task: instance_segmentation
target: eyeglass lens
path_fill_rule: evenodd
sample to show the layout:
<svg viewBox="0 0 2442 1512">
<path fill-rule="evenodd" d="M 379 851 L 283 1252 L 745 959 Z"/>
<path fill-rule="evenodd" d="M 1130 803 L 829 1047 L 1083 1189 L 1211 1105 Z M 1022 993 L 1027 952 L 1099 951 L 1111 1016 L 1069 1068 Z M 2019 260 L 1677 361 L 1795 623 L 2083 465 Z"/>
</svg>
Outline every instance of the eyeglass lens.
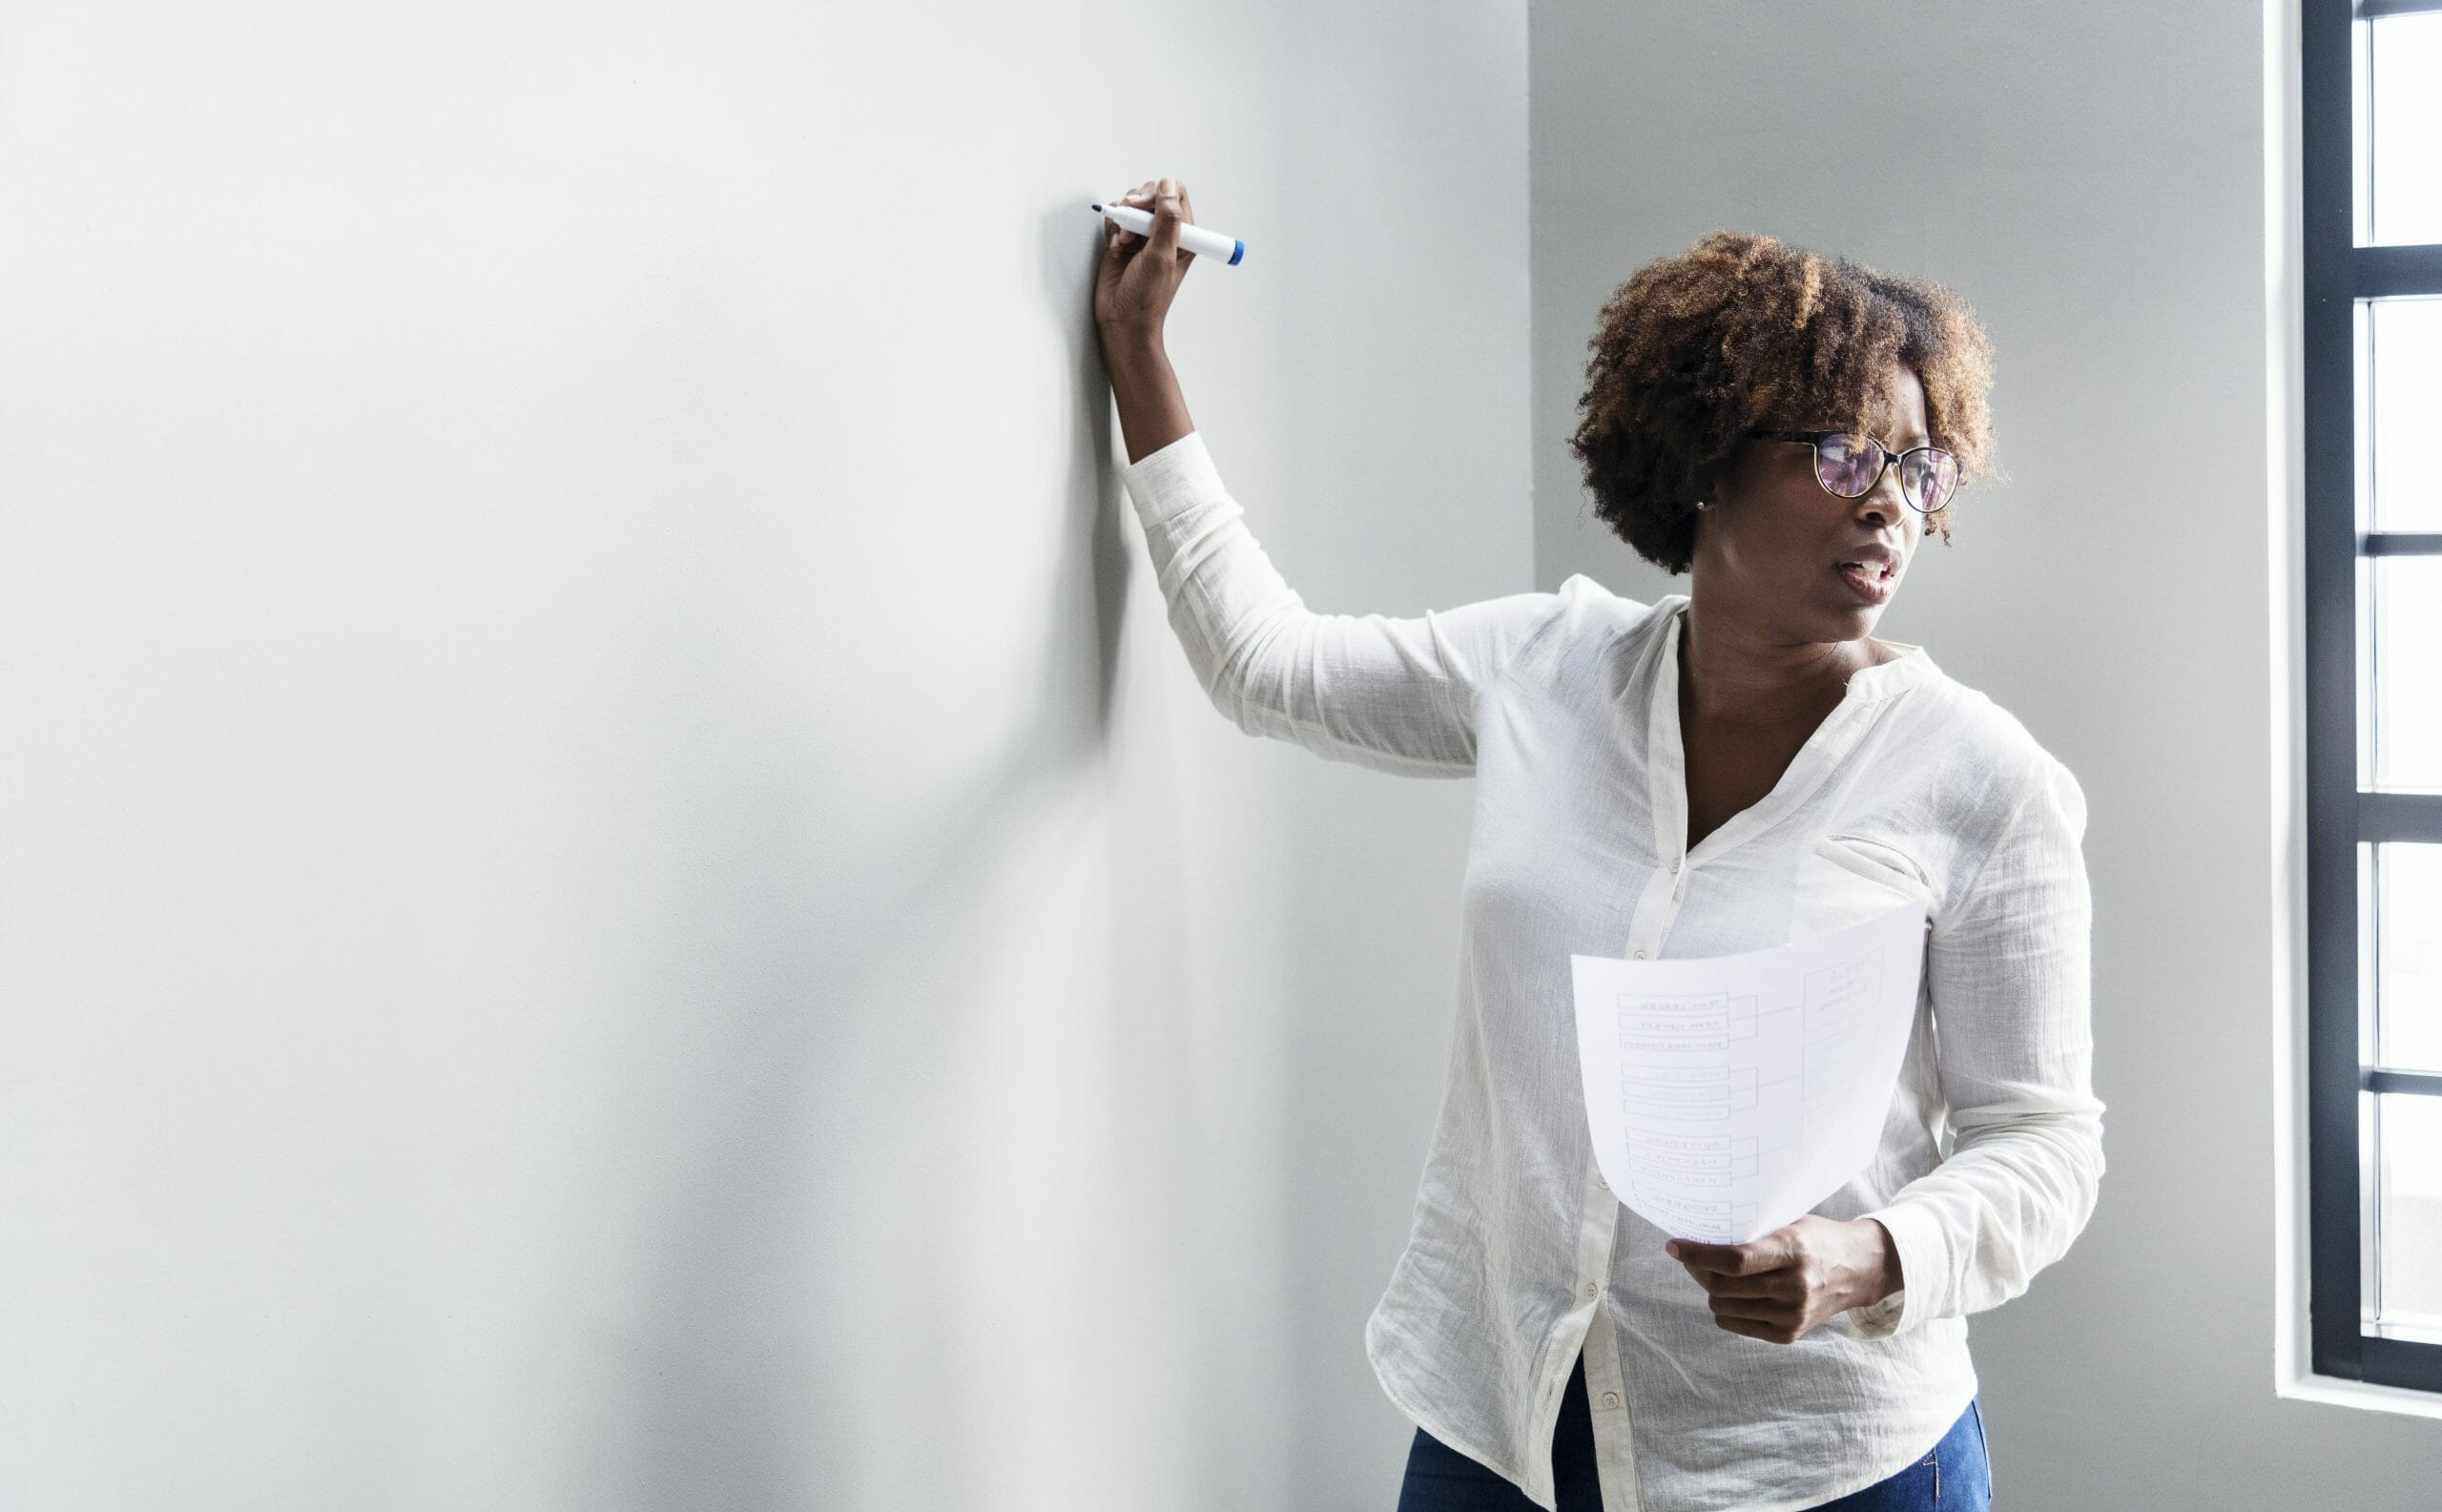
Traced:
<svg viewBox="0 0 2442 1512">
<path fill-rule="evenodd" d="M 1827 489 L 1844 498 L 1858 498 L 1873 487 L 1883 470 L 1886 454 L 1881 445 L 1871 437 L 1840 433 L 1824 437 L 1816 445 L 1818 478 Z M 1897 459 L 1902 493 L 1909 506 L 1928 514 L 1941 507 L 1955 488 L 1958 464 L 1949 451 L 1927 446 L 1907 450 Z"/>
</svg>

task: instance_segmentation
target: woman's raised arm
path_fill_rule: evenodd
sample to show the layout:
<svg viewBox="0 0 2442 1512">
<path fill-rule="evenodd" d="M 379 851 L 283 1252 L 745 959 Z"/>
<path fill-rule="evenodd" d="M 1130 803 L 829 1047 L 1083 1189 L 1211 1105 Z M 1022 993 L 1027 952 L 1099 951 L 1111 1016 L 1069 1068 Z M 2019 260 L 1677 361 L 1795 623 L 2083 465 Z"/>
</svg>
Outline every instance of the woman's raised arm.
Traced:
<svg viewBox="0 0 2442 1512">
<path fill-rule="evenodd" d="M 1521 593 L 1408 618 L 1315 613 L 1287 586 L 1243 521 L 1190 418 L 1162 340 L 1168 307 L 1193 256 L 1178 249 L 1178 227 L 1192 217 L 1183 184 L 1164 177 L 1121 197 L 1124 202 L 1154 204 L 1155 223 L 1149 238 L 1107 226 L 1106 251 L 1097 280 L 1095 312 L 1130 462 L 1122 475 L 1142 524 L 1169 619 L 1208 696 L 1244 732 L 1293 740 L 1322 756 L 1406 775 L 1462 777 L 1474 772 L 1477 702 L 1516 648 L 1557 606 L 1555 593 Z"/>
<path fill-rule="evenodd" d="M 1132 465 L 1193 429 L 1166 352 L 1164 331 L 1169 306 L 1195 256 L 1179 248 L 1178 227 L 1193 219 L 1184 184 L 1165 177 L 1117 197 L 1116 202 L 1153 209 L 1156 224 L 1149 239 L 1105 221 L 1105 253 L 1097 274 L 1094 308 L 1106 368 L 1113 387 L 1129 461 Z"/>
<path fill-rule="evenodd" d="M 1557 610 L 1559 594 L 1522 592 L 1407 618 L 1314 612 L 1281 577 L 1244 523 L 1242 508 L 1224 487 L 1199 433 L 1190 432 L 1123 471 L 1174 630 L 1208 697 L 1245 733 L 1292 740 L 1321 756 L 1403 775 L 1459 777 L 1474 773 L 1478 704 L 1519 645 Z"/>
</svg>

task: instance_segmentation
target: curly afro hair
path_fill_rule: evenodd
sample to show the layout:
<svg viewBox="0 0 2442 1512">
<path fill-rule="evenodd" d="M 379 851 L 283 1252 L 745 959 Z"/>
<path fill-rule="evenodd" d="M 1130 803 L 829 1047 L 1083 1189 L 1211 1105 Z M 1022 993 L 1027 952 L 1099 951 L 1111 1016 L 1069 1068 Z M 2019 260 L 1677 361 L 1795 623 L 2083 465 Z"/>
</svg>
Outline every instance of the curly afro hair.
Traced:
<svg viewBox="0 0 2442 1512">
<path fill-rule="evenodd" d="M 1890 401 L 1888 378 L 1894 362 L 1914 368 L 1923 387 L 1933 439 L 1958 458 L 1960 485 L 1999 473 L 1990 461 L 1990 340 L 1964 299 L 1937 284 L 1880 273 L 1851 261 L 1787 245 L 1772 237 L 1718 231 L 1682 254 L 1650 261 L 1618 288 L 1602 310 L 1572 445 L 1599 517 L 1640 554 L 1673 574 L 1691 566 L 1699 498 L 1707 479 L 1731 465 L 1749 428 L 1806 428 L 1825 424 L 1865 429 Z M 1923 521 L 1949 545 L 1953 499 Z"/>
</svg>

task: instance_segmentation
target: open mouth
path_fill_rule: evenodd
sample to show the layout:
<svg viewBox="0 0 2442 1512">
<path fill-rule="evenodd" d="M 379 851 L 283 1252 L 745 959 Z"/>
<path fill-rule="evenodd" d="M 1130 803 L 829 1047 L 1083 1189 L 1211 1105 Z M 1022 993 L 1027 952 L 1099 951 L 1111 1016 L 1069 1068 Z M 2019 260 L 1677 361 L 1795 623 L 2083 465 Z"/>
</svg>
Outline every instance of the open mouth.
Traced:
<svg viewBox="0 0 2442 1512">
<path fill-rule="evenodd" d="M 1876 605 L 1886 603 L 1892 594 L 1895 578 L 1882 563 L 1869 562 L 1841 564 L 1836 570 L 1851 589 L 1864 602 Z"/>
</svg>

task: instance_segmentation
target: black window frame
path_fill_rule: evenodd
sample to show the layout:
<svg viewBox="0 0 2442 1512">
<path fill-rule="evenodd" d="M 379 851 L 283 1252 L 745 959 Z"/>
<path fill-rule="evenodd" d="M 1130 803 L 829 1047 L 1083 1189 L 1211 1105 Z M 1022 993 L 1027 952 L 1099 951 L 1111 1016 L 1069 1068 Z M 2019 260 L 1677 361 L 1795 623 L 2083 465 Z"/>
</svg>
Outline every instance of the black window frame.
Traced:
<svg viewBox="0 0 2442 1512">
<path fill-rule="evenodd" d="M 2357 301 L 2387 295 L 2442 294 L 2442 245 L 2356 247 L 2353 61 L 2358 20 L 2442 10 L 2442 0 L 2301 0 L 2302 330 L 2307 906 L 2307 1072 L 2308 1297 L 2311 1367 L 2316 1375 L 2442 1393 L 2442 1344 L 2367 1336 L 2365 1322 L 2361 1119 L 2374 1092 L 2442 1096 L 2442 1075 L 2371 1066 L 2360 1033 L 2359 846 L 2370 841 L 2442 841 L 2442 794 L 2368 792 L 2358 786 L 2358 561 L 2374 555 L 2442 555 L 2442 534 L 2358 530 L 2356 321 Z"/>
</svg>

